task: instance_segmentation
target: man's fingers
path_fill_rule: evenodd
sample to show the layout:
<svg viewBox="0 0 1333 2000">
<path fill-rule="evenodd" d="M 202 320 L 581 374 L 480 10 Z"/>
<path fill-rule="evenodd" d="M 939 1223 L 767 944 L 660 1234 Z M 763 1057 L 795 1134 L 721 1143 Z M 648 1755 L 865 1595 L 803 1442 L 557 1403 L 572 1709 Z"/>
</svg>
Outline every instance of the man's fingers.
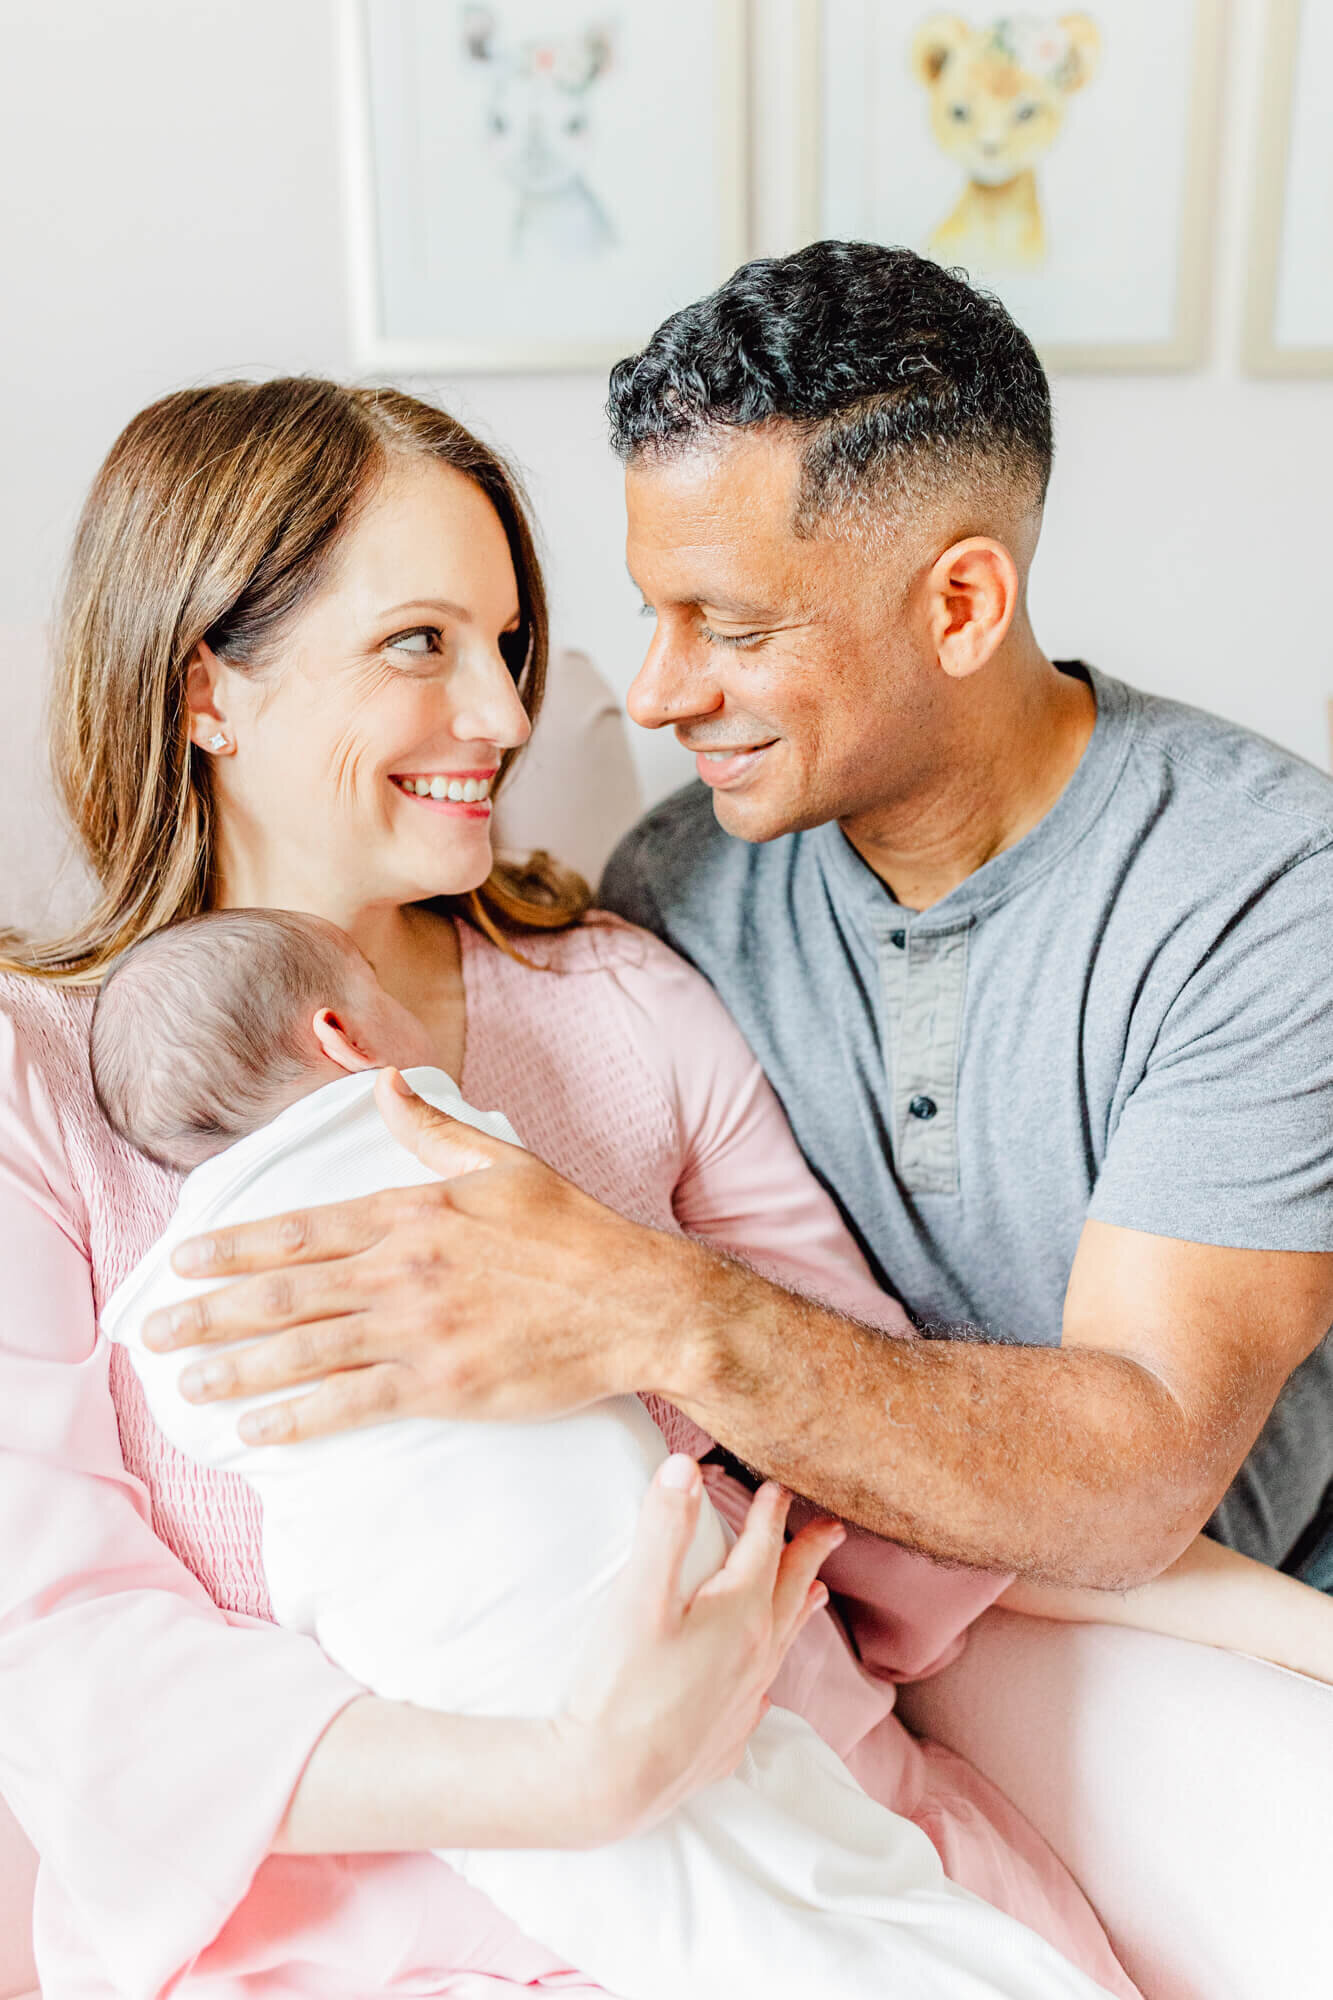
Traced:
<svg viewBox="0 0 1333 2000">
<path fill-rule="evenodd" d="M 341 1318 L 312 1322 L 254 1343 L 229 1346 L 191 1363 L 179 1376 L 178 1386 L 189 1401 L 206 1402 L 268 1393 L 324 1378 L 344 1369 L 362 1367 L 376 1358 L 367 1336 L 367 1320 L 364 1314 L 349 1314 Z"/>
<path fill-rule="evenodd" d="M 389 1421 L 398 1415 L 409 1386 L 409 1372 L 393 1364 L 379 1364 L 332 1375 L 316 1389 L 303 1397 L 281 1401 L 244 1414 L 238 1425 L 239 1434 L 246 1443 L 269 1445 L 292 1443 L 350 1428 Z"/>
<path fill-rule="evenodd" d="M 343 1265 L 334 1263 L 289 1271 L 270 1269 L 152 1313 L 143 1323 L 143 1340 L 151 1350 L 162 1352 L 204 1344 L 226 1343 L 311 1322 L 340 1319 L 359 1310 L 359 1300 Z"/>
<path fill-rule="evenodd" d="M 703 1490 L 698 1465 L 685 1454 L 675 1454 L 660 1466 L 641 1505 L 633 1549 L 626 1575 L 626 1587 L 636 1602 L 654 1618 L 678 1614 L 684 1604 L 680 1578 L 697 1526 Z"/>
<path fill-rule="evenodd" d="M 384 1236 L 387 1212 L 383 1196 L 372 1195 L 348 1202 L 320 1206 L 240 1225 L 206 1236 L 191 1238 L 177 1247 L 172 1256 L 172 1268 L 180 1275 L 195 1278 L 223 1278 L 258 1271 L 348 1257 L 370 1247 Z"/>
<path fill-rule="evenodd" d="M 375 1081 L 376 1103 L 393 1138 L 443 1179 L 452 1179 L 510 1161 L 521 1161 L 530 1157 L 523 1151 L 441 1111 L 415 1093 L 396 1069 L 383 1069 Z"/>
</svg>

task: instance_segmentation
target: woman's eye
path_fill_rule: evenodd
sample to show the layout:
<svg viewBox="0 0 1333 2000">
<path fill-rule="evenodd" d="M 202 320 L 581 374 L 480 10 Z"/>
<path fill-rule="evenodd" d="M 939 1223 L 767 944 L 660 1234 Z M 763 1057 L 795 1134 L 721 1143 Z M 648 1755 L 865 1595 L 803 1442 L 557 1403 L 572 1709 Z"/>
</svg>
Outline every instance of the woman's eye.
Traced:
<svg viewBox="0 0 1333 2000">
<path fill-rule="evenodd" d="M 1026 122 L 1035 117 L 1037 110 L 1036 104 L 1031 102 L 1024 102 L 1017 107 L 1015 114 L 1016 122 Z"/>
<path fill-rule="evenodd" d="M 953 121 L 961 123 L 967 121 L 970 115 L 969 108 L 962 104 L 953 104 L 949 110 L 949 115 Z"/>
<path fill-rule="evenodd" d="M 434 628 L 415 628 L 393 636 L 384 642 L 386 649 L 416 657 L 425 657 L 439 650 L 440 632 Z"/>
</svg>

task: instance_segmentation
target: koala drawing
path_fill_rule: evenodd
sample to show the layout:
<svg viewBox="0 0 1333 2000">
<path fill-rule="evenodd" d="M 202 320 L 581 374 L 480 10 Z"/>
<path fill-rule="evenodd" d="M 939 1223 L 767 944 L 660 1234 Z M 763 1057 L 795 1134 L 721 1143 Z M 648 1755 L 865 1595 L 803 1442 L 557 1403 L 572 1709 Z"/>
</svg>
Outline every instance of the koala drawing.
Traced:
<svg viewBox="0 0 1333 2000">
<path fill-rule="evenodd" d="M 597 256 L 615 244 L 616 232 L 606 209 L 585 176 L 592 92 L 613 61 L 613 31 L 607 23 L 592 24 L 579 33 L 511 40 L 503 34 L 499 8 L 470 4 L 463 9 L 463 41 L 466 58 L 481 68 L 489 85 L 484 119 L 489 152 L 516 195 L 510 248 L 517 259 Z"/>
<path fill-rule="evenodd" d="M 923 22 L 912 40 L 911 61 L 915 75 L 928 92 L 932 135 L 945 154 L 965 170 L 967 181 L 962 198 L 930 235 L 928 249 L 953 261 L 990 270 L 1031 270 L 1042 266 L 1048 249 L 1035 167 L 1054 143 L 1062 127 L 1070 97 L 1093 78 L 1100 51 L 1100 32 L 1089 15 L 1078 13 L 1045 20 L 1026 15 L 1003 16 L 978 29 L 956 15 L 938 14 Z"/>
</svg>

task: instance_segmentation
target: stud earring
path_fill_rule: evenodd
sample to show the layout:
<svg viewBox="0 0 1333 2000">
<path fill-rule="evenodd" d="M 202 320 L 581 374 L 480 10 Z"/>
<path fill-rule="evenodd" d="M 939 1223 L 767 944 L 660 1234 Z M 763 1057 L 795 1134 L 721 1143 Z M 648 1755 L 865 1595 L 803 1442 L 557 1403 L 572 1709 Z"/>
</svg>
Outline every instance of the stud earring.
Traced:
<svg viewBox="0 0 1333 2000">
<path fill-rule="evenodd" d="M 217 752 L 230 747 L 230 740 L 224 732 L 218 731 L 207 740 L 207 749 Z"/>
</svg>

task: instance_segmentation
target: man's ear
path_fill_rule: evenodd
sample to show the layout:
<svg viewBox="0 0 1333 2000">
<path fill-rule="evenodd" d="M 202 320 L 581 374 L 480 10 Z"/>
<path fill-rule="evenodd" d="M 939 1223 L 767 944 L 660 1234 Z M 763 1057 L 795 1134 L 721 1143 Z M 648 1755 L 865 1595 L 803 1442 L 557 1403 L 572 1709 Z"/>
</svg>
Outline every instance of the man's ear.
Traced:
<svg viewBox="0 0 1333 2000">
<path fill-rule="evenodd" d="M 939 557 L 928 575 L 931 630 L 940 667 L 952 678 L 963 679 L 985 666 L 1008 634 L 1020 598 L 1021 586 L 1015 559 L 1003 543 L 988 537 L 972 537 L 953 545 Z"/>
<path fill-rule="evenodd" d="M 339 1018 L 331 1009 L 326 1007 L 319 1010 L 312 1019 L 312 1031 L 325 1056 L 336 1065 L 350 1073 L 380 1067 L 348 1032 Z"/>
</svg>

